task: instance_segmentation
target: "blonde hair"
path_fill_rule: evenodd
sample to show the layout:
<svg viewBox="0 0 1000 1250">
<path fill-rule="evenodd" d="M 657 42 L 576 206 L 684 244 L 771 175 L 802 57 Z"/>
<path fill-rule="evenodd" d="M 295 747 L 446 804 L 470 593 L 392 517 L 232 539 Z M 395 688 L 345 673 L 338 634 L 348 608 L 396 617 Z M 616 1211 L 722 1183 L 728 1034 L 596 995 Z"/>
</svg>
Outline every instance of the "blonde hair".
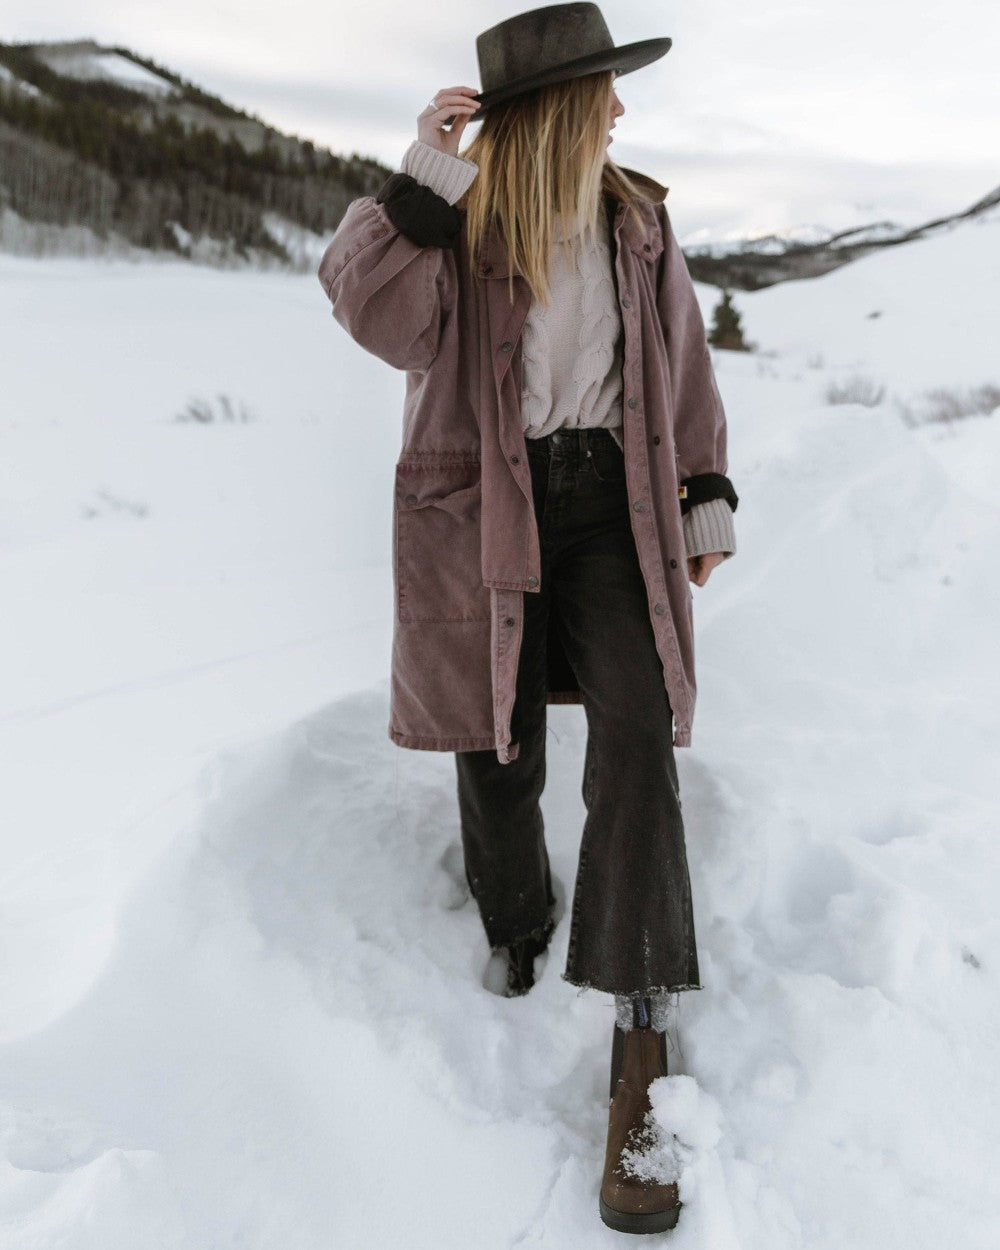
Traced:
<svg viewBox="0 0 1000 1250">
<path fill-rule="evenodd" d="M 486 111 L 474 137 L 460 155 L 479 165 L 479 174 L 457 206 L 465 211 L 471 275 L 475 274 L 482 245 L 491 226 L 497 229 L 505 242 L 511 262 L 509 289 L 513 303 L 513 267 L 519 268 L 537 300 L 549 304 L 551 249 L 557 238 L 557 224 L 574 265 L 581 249 L 596 241 L 602 192 L 610 192 L 633 213 L 643 194 L 607 156 L 608 119 L 614 71 L 608 70 L 540 88 Z M 572 228 L 578 224 L 580 233 L 574 237 Z"/>
</svg>

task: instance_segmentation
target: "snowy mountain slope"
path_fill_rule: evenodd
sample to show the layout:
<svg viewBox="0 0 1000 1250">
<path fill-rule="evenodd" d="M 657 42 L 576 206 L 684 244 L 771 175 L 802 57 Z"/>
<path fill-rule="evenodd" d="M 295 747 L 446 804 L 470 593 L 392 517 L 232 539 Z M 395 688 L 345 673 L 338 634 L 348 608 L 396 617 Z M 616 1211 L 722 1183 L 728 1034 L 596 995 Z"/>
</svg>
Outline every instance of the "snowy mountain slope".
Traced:
<svg viewBox="0 0 1000 1250">
<path fill-rule="evenodd" d="M 316 280 L 160 265 L 0 262 L 0 301 L 10 351 L 0 467 L 0 566 L 9 601 L 0 625 L 0 750 L 10 770 L 0 794 L 4 1039 L 0 1052 L 0 1229 L 5 1247 L 407 1247 L 612 1246 L 595 1208 L 603 1151 L 610 1001 L 563 983 L 564 920 L 536 989 L 522 1001 L 484 991 L 485 942 L 462 884 L 451 756 L 400 751 L 385 738 L 390 494 L 402 381 L 357 349 L 332 321 Z M 684 1215 L 669 1243 L 684 1250 L 996 1247 L 1000 1218 L 989 1171 L 1000 1137 L 991 1059 L 999 1036 L 998 802 L 992 780 L 1000 697 L 994 651 L 1000 514 L 992 488 L 1000 415 L 910 428 L 891 398 L 999 380 L 977 329 L 994 314 L 995 281 L 955 230 L 806 282 L 736 298 L 761 354 L 715 356 L 730 422 L 740 550 L 696 595 L 700 683 L 694 748 L 679 752 L 704 989 L 681 997 L 672 1035 L 672 1075 L 656 1093 L 663 1124 L 678 1136 Z M 580 708 L 551 708 L 545 823 L 564 906 L 569 902 L 583 812 L 579 786 L 585 728 Z M 827 405 L 825 385 L 858 368 L 887 384 L 882 406 Z M 945 274 L 964 292 L 936 315 L 914 294 L 940 290 Z M 199 397 L 212 422 L 173 420 Z M 64 291 L 86 291 L 86 318 Z"/>
<path fill-rule="evenodd" d="M 36 258 L 69 255 L 122 259 L 184 256 L 200 265 L 267 269 L 292 267 L 314 274 L 319 239 L 332 233 L 352 198 L 376 189 L 391 171 L 357 154 L 343 157 L 279 131 L 167 68 L 127 48 L 82 41 L 0 45 L 0 252 Z"/>
<path fill-rule="evenodd" d="M 148 94 L 156 98 L 164 98 L 176 93 L 176 86 L 167 79 L 120 52 L 100 47 L 92 41 L 81 41 L 76 44 L 39 44 L 39 58 L 57 72 L 68 77 L 111 82 Z"/>
<path fill-rule="evenodd" d="M 16 76 L 4 65 L 0 65 L 0 84 L 9 89 L 16 89 L 38 98 L 42 94 L 35 86 L 20 79 Z"/>
<path fill-rule="evenodd" d="M 790 246 L 800 245 L 821 244 L 831 239 L 833 232 L 830 228 L 815 224 L 787 228 L 774 232 L 766 228 L 750 233 L 732 231 L 716 238 L 706 229 L 692 231 L 683 235 L 680 240 L 686 255 L 724 256 L 735 250 L 742 251 L 758 250 L 771 254 L 781 253 Z"/>
<path fill-rule="evenodd" d="M 783 282 L 809 280 L 870 255 L 915 241 L 925 241 L 972 224 L 985 224 L 995 219 L 1000 198 L 999 186 L 965 209 L 909 227 L 890 220 L 865 218 L 854 225 L 845 225 L 835 231 L 816 225 L 805 225 L 776 232 L 762 229 L 741 237 L 714 239 L 701 232 L 686 235 L 682 241 L 692 277 L 711 285 L 755 292 Z M 966 242 L 975 237 L 964 233 Z"/>
<path fill-rule="evenodd" d="M 869 255 L 819 278 L 783 283 L 756 293 L 737 293 L 733 302 L 749 313 L 748 337 L 757 340 L 761 349 L 804 361 L 817 352 L 829 368 L 866 371 L 904 397 L 934 386 L 963 386 L 1000 381 L 995 329 L 1000 322 L 1000 223 L 980 217 L 944 232 Z"/>
</svg>

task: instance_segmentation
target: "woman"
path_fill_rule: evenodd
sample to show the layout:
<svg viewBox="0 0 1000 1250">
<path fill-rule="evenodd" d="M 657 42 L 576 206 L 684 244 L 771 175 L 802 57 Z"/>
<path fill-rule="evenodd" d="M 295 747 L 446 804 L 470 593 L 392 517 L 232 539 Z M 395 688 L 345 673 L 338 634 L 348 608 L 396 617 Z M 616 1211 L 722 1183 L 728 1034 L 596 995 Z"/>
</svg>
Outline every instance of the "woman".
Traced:
<svg viewBox="0 0 1000 1250">
<path fill-rule="evenodd" d="M 690 580 L 700 585 L 735 548 L 731 521 L 738 500 L 726 473 L 726 426 L 693 287 L 663 204 L 665 187 L 610 160 L 611 130 L 624 112 L 613 79 L 664 55 L 672 41 L 660 38 L 616 48 L 596 5 L 573 3 L 531 10 L 489 29 L 476 41 L 483 89 L 442 88 L 418 117 L 418 137 L 379 193 L 353 202 L 323 258 L 319 274 L 338 321 L 366 348 L 406 373 L 403 445 L 396 472 L 393 559 L 396 597 L 389 734 L 402 747 L 455 751 L 465 872 L 491 947 L 506 961 L 506 993 L 528 993 L 555 924 L 554 898 L 539 803 L 545 776 L 545 715 L 548 702 L 582 702 L 589 726 L 582 792 L 587 808 L 573 902 L 565 980 L 615 995 L 609 1131 L 599 1210 L 606 1224 L 623 1232 L 654 1232 L 675 1226 L 680 1206 L 676 1182 L 635 1161 L 650 1147 L 648 1085 L 666 1072 L 665 1024 L 669 993 L 700 987 L 674 746 L 689 746 L 695 693 Z M 482 126 L 460 157 L 459 142 L 472 121 Z"/>
</svg>

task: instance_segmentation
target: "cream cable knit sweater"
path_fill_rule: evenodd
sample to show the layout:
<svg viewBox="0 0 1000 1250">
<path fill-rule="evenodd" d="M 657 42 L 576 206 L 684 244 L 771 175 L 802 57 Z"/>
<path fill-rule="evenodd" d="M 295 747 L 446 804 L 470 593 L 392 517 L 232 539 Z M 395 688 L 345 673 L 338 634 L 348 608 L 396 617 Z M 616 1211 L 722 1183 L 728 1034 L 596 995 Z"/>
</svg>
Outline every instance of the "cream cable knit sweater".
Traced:
<svg viewBox="0 0 1000 1250">
<path fill-rule="evenodd" d="M 533 302 L 522 330 L 522 420 L 527 438 L 542 437 L 561 427 L 607 427 L 622 448 L 622 405 L 623 330 L 613 283 L 606 217 L 602 209 L 596 247 L 580 251 L 578 271 L 561 242 L 556 244 L 552 260 L 549 308 Z M 415 139 L 404 155 L 400 169 L 452 203 L 460 199 L 479 173 L 476 163 L 444 153 Z M 692 507 L 683 519 L 687 556 L 722 551 L 728 558 L 736 549 L 732 512 L 726 500 L 718 499 Z"/>
<path fill-rule="evenodd" d="M 549 307 L 533 302 L 522 331 L 522 420 L 527 438 L 544 437 L 560 427 L 604 427 L 614 430 L 621 447 L 623 330 L 612 278 L 610 250 L 606 234 L 606 219 L 602 208 L 596 247 L 580 250 L 577 269 L 558 235 L 552 258 Z"/>
</svg>

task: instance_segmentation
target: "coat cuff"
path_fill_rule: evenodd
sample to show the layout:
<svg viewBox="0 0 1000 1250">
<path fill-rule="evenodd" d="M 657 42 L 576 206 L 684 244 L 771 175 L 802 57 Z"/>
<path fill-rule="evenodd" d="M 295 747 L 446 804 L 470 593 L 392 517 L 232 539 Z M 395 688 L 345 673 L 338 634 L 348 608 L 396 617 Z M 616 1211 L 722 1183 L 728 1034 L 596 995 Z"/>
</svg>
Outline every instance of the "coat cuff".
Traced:
<svg viewBox="0 0 1000 1250">
<path fill-rule="evenodd" d="M 683 517 L 683 530 L 687 558 L 718 552 L 728 557 L 736 552 L 736 543 L 732 509 L 725 498 L 718 498 L 692 506 Z"/>
<path fill-rule="evenodd" d="M 397 171 L 386 180 L 375 196 L 376 202 L 384 205 L 389 218 L 395 228 L 418 246 L 454 247 L 460 234 L 461 218 L 459 212 L 442 197 L 407 174 Z"/>
<path fill-rule="evenodd" d="M 725 499 L 734 513 L 738 503 L 738 497 L 730 480 L 725 474 L 710 472 L 691 476 L 680 481 L 682 491 L 680 501 L 681 513 L 685 514 L 696 505 L 716 499 Z"/>
<path fill-rule="evenodd" d="M 479 170 L 478 165 L 463 158 L 445 153 L 419 140 L 414 140 L 404 155 L 401 163 L 400 170 L 426 186 L 453 205 L 460 199 L 475 179 Z"/>
</svg>

